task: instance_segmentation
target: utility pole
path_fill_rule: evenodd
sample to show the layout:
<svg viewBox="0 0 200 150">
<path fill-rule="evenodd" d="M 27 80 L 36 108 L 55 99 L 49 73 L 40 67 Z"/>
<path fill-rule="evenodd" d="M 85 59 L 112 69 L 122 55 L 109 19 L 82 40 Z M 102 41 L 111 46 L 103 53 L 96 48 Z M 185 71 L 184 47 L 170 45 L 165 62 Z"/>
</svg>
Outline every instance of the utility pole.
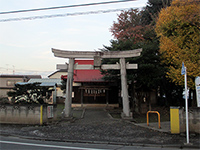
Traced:
<svg viewBox="0 0 200 150">
<path fill-rule="evenodd" d="M 185 105 L 186 119 L 186 134 L 187 144 L 189 144 L 189 130 L 188 115 L 188 101 L 187 96 L 188 98 L 187 91 L 187 71 L 185 65 L 184 67 L 184 63 L 182 63 L 182 67 L 181 74 L 184 75 L 185 83 Z"/>
</svg>

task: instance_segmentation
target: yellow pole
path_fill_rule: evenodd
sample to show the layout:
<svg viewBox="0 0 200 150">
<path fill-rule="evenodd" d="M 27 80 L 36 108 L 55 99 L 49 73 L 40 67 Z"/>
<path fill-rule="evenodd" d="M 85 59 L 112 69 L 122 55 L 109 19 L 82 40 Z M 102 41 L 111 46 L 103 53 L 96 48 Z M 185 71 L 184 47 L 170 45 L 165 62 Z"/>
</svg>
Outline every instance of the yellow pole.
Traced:
<svg viewBox="0 0 200 150">
<path fill-rule="evenodd" d="M 43 123 L 43 105 L 41 105 L 40 108 L 40 125 L 44 124 Z"/>
<path fill-rule="evenodd" d="M 160 113 L 158 112 L 157 111 L 158 116 L 158 120 L 159 128 L 161 129 L 160 117 Z"/>
</svg>

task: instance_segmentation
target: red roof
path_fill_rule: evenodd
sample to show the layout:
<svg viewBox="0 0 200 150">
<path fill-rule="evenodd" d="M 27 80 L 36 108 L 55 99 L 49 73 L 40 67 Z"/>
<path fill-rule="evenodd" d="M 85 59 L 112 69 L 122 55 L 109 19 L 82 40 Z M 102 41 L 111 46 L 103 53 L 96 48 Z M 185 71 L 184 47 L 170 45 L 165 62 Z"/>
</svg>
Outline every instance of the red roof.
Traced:
<svg viewBox="0 0 200 150">
<path fill-rule="evenodd" d="M 74 82 L 105 82 L 102 78 L 103 76 L 100 71 L 101 70 L 74 70 Z M 83 65 L 88 64 L 92 64 L 92 65 L 94 64 L 94 60 L 75 60 L 75 64 L 78 63 L 79 65 L 83 64 L 81 65 L 85 64 Z M 61 78 L 63 79 L 67 79 L 67 74 L 66 76 L 62 76 Z"/>
</svg>

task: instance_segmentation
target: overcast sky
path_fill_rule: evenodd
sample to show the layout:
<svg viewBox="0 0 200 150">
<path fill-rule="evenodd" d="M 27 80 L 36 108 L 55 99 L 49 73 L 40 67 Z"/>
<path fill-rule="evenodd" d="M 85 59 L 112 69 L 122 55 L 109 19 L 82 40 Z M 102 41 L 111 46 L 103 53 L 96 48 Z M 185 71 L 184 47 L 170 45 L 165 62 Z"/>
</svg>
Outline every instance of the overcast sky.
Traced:
<svg viewBox="0 0 200 150">
<path fill-rule="evenodd" d="M 83 50 L 85 51 L 90 50 L 94 51 L 103 48 L 103 45 L 110 46 L 110 40 L 114 38 L 109 30 L 113 23 L 113 21 L 117 21 L 117 15 L 121 12 L 116 12 L 93 14 L 58 17 L 38 19 L 14 21 L 1 21 L 6 19 L 15 18 L 21 19 L 25 17 L 40 16 L 49 15 L 64 14 L 95 11 L 102 10 L 111 10 L 127 8 L 140 8 L 145 6 L 148 0 L 138 0 L 136 1 L 103 5 L 99 5 L 83 7 L 79 7 L 60 9 L 41 11 L 7 14 L 0 14 L 0 74 L 35 74 L 42 75 L 42 77 L 46 77 L 53 72 L 56 71 L 56 64 L 63 64 L 68 60 L 54 57 L 51 48 L 66 50 Z M 101 2 L 114 1 L 116 0 L 43 0 L 0 0 L 0 12 L 6 12 L 16 10 L 21 10 L 30 9 L 72 5 L 94 3 Z"/>
</svg>

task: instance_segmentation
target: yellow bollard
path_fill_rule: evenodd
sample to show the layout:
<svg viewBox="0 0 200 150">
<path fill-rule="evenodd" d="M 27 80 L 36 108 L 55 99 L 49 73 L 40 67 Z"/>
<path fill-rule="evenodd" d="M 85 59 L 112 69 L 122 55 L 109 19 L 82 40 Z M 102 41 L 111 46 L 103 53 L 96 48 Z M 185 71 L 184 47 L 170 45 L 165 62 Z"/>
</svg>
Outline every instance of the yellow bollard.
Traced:
<svg viewBox="0 0 200 150">
<path fill-rule="evenodd" d="M 41 105 L 40 108 L 40 125 L 44 124 L 43 123 L 43 105 Z"/>
<path fill-rule="evenodd" d="M 180 133 L 180 129 L 179 114 L 179 108 L 177 107 L 170 107 L 170 118 L 171 132 L 173 134 L 179 134 Z"/>
</svg>

